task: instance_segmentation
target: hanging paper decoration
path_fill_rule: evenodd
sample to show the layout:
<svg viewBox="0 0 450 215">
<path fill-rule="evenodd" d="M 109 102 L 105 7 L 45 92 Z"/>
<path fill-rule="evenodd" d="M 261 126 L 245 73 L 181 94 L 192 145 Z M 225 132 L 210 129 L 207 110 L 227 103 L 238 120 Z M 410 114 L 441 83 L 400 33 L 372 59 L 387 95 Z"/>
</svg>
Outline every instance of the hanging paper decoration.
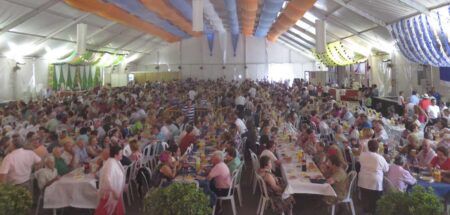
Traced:
<svg viewBox="0 0 450 215">
<path fill-rule="evenodd" d="M 55 66 L 53 65 L 49 65 L 48 70 L 48 86 L 49 86 L 53 89 L 55 89 L 57 86 L 57 81 L 56 83 L 57 79 L 56 77 Z"/>
<path fill-rule="evenodd" d="M 211 24 L 216 31 L 221 32 L 225 32 L 225 31 L 222 20 L 218 15 L 214 7 L 210 1 L 211 0 L 204 0 L 204 13 L 205 17 Z M 181 1 L 179 0 L 170 0 L 171 2 L 176 1 Z M 192 13 L 191 16 L 192 18 Z"/>
<path fill-rule="evenodd" d="M 242 30 L 243 34 L 247 36 L 253 35 L 254 27 L 257 16 L 259 0 L 242 0 L 240 1 L 239 1 L 241 30 Z"/>
<path fill-rule="evenodd" d="M 239 34 L 233 34 L 232 37 L 233 54 L 233 56 L 236 56 L 236 51 L 239 39 Z"/>
<path fill-rule="evenodd" d="M 282 8 L 284 1 L 285 0 L 264 0 L 264 5 L 262 10 L 260 14 L 258 26 L 257 26 L 255 34 L 256 37 L 266 37 L 268 32 L 276 18 L 278 13 Z"/>
<path fill-rule="evenodd" d="M 319 62 L 320 62 L 327 66 L 343 66 L 358 63 L 363 62 L 367 60 L 367 56 L 358 53 L 354 53 L 348 49 L 344 47 L 342 43 L 339 41 L 327 44 L 325 53 L 319 53 L 314 49 L 312 49 L 313 54 Z"/>
<path fill-rule="evenodd" d="M 163 29 L 168 32 L 179 37 L 186 38 L 190 36 L 175 26 L 165 20 L 161 19 L 158 15 L 146 9 L 144 5 L 138 0 L 125 0 L 127 1 L 119 0 L 106 0 L 110 3 L 135 16 L 149 23 L 151 23 L 159 28 Z"/>
<path fill-rule="evenodd" d="M 93 13 L 104 18 L 111 20 L 143 32 L 150 33 L 148 34 L 154 35 L 168 42 L 175 42 L 180 40 L 186 34 L 174 26 L 169 27 L 170 24 L 166 26 L 167 22 L 168 21 L 164 21 L 163 27 L 156 25 L 151 22 L 145 21 L 137 16 L 133 15 L 117 6 L 112 4 L 106 3 L 101 0 L 64 0 L 67 4 L 71 6 L 80 10 L 88 12 Z M 179 33 L 183 36 L 178 35 L 175 32 Z M 174 32 L 174 33 L 168 32 L 169 30 Z M 163 28 L 167 26 L 167 29 Z"/>
<path fill-rule="evenodd" d="M 396 41 L 396 45 L 400 51 L 409 61 L 420 64 L 431 65 L 437 67 L 450 67 L 450 46 L 449 42 L 450 16 L 450 6 L 446 6 L 432 11 L 427 15 L 423 14 L 399 21 L 389 26 L 390 33 Z"/>
<path fill-rule="evenodd" d="M 273 24 L 271 29 L 267 36 L 269 41 L 276 41 L 278 37 L 284 33 L 290 28 L 295 25 L 297 21 L 301 19 L 306 12 L 315 4 L 316 0 L 290 0 L 283 12 L 279 16 L 276 22 Z"/>
<path fill-rule="evenodd" d="M 116 53 L 116 54 L 105 52 L 100 52 L 87 50 L 83 55 L 79 56 L 77 56 L 75 51 L 71 53 L 69 57 L 66 56 L 51 63 L 56 64 L 60 64 L 81 65 L 98 65 L 104 67 L 114 66 L 122 63 L 125 59 L 126 54 Z"/>
<path fill-rule="evenodd" d="M 214 38 L 215 35 L 214 32 L 209 32 L 211 33 L 207 33 L 206 35 L 208 43 L 208 47 L 210 52 L 210 56 L 214 55 L 213 54 Z"/>
<path fill-rule="evenodd" d="M 170 3 L 164 0 L 141 0 L 142 4 L 149 10 L 156 14 L 158 14 L 160 18 L 165 19 L 181 29 L 182 30 L 192 36 L 196 37 L 201 35 L 201 33 L 192 31 L 193 27 L 190 21 L 181 15 L 178 11 L 171 6 Z"/>
<path fill-rule="evenodd" d="M 237 11 L 236 0 L 224 0 L 225 5 L 228 13 L 230 28 L 232 36 L 233 35 L 239 34 L 239 27 Z"/>
</svg>

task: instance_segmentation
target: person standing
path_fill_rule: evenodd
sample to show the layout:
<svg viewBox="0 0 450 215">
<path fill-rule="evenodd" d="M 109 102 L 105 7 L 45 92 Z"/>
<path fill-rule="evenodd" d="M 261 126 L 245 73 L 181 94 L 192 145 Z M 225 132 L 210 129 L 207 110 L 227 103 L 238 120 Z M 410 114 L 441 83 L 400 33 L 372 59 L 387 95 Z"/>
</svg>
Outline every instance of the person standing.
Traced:
<svg viewBox="0 0 450 215">
<path fill-rule="evenodd" d="M 429 117 L 430 122 L 428 123 L 431 124 L 431 125 L 436 123 L 438 118 L 439 118 L 440 114 L 440 109 L 438 105 L 436 104 L 436 100 L 437 99 L 433 98 L 431 99 L 431 103 L 426 110 Z"/>
<path fill-rule="evenodd" d="M 32 191 L 31 174 L 34 165 L 41 162 L 41 158 L 31 150 L 26 150 L 22 148 L 23 144 L 22 140 L 18 137 L 13 137 L 12 143 L 13 151 L 6 156 L 3 161 L 0 167 L 0 183 L 10 183 L 16 185 L 22 186 Z"/>
<path fill-rule="evenodd" d="M 378 152 L 379 144 L 376 140 L 370 140 L 368 143 L 368 151 L 361 154 L 359 159 L 361 167 L 359 174 L 358 181 L 358 186 L 360 187 L 363 207 L 364 212 L 367 214 L 375 214 L 377 200 L 381 197 L 383 189 L 383 179 L 384 173 L 388 172 L 389 168 L 389 165 L 384 158 L 384 157 L 377 153 Z"/>
<path fill-rule="evenodd" d="M 100 201 L 96 209 L 95 215 L 123 215 L 125 214 L 122 196 L 125 188 L 125 174 L 124 169 L 120 162 L 122 159 L 122 149 L 118 146 L 112 146 L 110 149 L 110 155 L 109 159 L 105 162 L 100 173 L 99 186 Z"/>
<path fill-rule="evenodd" d="M 413 90 L 412 93 L 411 97 L 410 98 L 410 103 L 413 103 L 415 105 L 419 105 L 420 100 L 418 96 L 417 97 L 417 92 Z"/>
</svg>

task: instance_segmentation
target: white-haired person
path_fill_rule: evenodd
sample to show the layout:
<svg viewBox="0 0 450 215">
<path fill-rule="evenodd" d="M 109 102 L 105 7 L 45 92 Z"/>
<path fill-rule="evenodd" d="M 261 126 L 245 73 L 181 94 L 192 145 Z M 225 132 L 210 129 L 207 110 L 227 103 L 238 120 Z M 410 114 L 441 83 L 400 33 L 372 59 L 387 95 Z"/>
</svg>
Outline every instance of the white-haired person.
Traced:
<svg viewBox="0 0 450 215">
<path fill-rule="evenodd" d="M 211 181 L 210 186 L 211 190 L 218 196 L 224 196 L 228 195 L 228 192 L 231 186 L 231 176 L 230 171 L 228 167 L 224 162 L 224 153 L 221 151 L 215 151 L 212 155 L 210 162 L 211 162 L 213 166 L 209 173 L 207 177 L 208 180 Z"/>
<path fill-rule="evenodd" d="M 36 177 L 38 184 L 40 190 L 42 190 L 60 178 L 58 175 L 58 171 L 55 167 L 55 158 L 52 156 L 47 156 L 45 159 L 45 166 L 34 173 Z"/>
</svg>

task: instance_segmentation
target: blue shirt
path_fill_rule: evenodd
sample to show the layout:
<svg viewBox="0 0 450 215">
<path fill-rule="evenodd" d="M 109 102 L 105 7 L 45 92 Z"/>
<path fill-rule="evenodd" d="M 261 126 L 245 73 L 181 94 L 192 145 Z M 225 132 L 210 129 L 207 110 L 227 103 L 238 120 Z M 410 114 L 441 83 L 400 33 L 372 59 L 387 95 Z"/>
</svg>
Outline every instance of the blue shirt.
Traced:
<svg viewBox="0 0 450 215">
<path fill-rule="evenodd" d="M 75 155 L 78 162 L 78 163 L 82 163 L 90 161 L 89 160 L 89 156 L 87 152 L 86 147 L 81 148 L 78 146 L 76 146 L 74 150 L 74 155 Z"/>
<path fill-rule="evenodd" d="M 418 105 L 420 101 L 419 97 L 416 95 L 411 95 L 410 100 L 410 102 L 414 104 L 414 105 Z"/>
</svg>

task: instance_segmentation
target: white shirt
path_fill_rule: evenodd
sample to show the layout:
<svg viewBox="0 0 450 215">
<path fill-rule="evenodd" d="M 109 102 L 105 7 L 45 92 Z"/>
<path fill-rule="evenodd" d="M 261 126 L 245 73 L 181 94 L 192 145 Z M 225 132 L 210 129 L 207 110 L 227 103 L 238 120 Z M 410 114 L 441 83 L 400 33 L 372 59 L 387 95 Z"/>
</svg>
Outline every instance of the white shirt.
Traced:
<svg viewBox="0 0 450 215">
<path fill-rule="evenodd" d="M 7 174 L 7 181 L 16 184 L 21 184 L 30 180 L 30 178 L 33 166 L 35 163 L 39 163 L 42 159 L 32 151 L 20 148 L 13 151 L 5 157 L 0 167 L 0 174 Z"/>
<path fill-rule="evenodd" d="M 252 88 L 249 89 L 249 93 L 252 98 L 254 98 L 256 95 L 256 89 L 252 87 Z"/>
<path fill-rule="evenodd" d="M 437 105 L 431 105 L 427 108 L 427 112 L 430 118 L 433 119 L 437 119 L 439 117 L 440 109 Z"/>
<path fill-rule="evenodd" d="M 426 153 L 422 150 L 417 154 L 417 158 L 419 163 L 419 166 L 423 167 L 427 167 L 431 162 L 432 159 L 436 156 L 436 152 L 432 149 L 431 149 Z"/>
<path fill-rule="evenodd" d="M 325 85 L 327 86 L 324 86 L 323 91 L 323 93 L 328 93 L 329 91 L 329 86 Z"/>
<path fill-rule="evenodd" d="M 193 90 L 190 90 L 188 93 L 188 95 L 191 101 L 192 100 L 193 101 L 194 100 L 196 95 L 197 95 L 197 92 Z"/>
<path fill-rule="evenodd" d="M 403 106 L 403 105 L 405 101 L 403 96 L 399 96 L 398 99 L 398 105 Z"/>
<path fill-rule="evenodd" d="M 241 135 L 246 132 L 247 132 L 247 130 L 246 126 L 243 121 L 239 118 L 238 117 L 235 121 L 236 127 L 237 125 L 238 130 Z"/>
<path fill-rule="evenodd" d="M 237 96 L 235 99 L 235 105 L 240 105 L 244 106 L 246 102 L 245 97 L 241 96 Z"/>
<path fill-rule="evenodd" d="M 113 158 L 107 158 L 109 159 L 105 162 L 100 174 L 99 183 L 99 189 L 101 197 L 111 197 L 107 195 L 111 192 L 115 192 L 120 197 L 123 192 L 125 184 L 125 174 L 124 169 L 120 162 L 116 160 Z"/>
<path fill-rule="evenodd" d="M 58 176 L 57 169 L 55 168 L 51 169 L 47 168 L 43 168 L 35 172 L 35 174 L 40 190 L 42 190 L 47 183 L 52 180 Z"/>
<path fill-rule="evenodd" d="M 389 165 L 383 157 L 377 153 L 371 152 L 364 152 L 360 154 L 360 159 L 361 169 L 358 178 L 358 185 L 359 187 L 371 190 L 382 191 L 383 189 L 383 179 L 384 173 L 389 170 Z"/>
</svg>

